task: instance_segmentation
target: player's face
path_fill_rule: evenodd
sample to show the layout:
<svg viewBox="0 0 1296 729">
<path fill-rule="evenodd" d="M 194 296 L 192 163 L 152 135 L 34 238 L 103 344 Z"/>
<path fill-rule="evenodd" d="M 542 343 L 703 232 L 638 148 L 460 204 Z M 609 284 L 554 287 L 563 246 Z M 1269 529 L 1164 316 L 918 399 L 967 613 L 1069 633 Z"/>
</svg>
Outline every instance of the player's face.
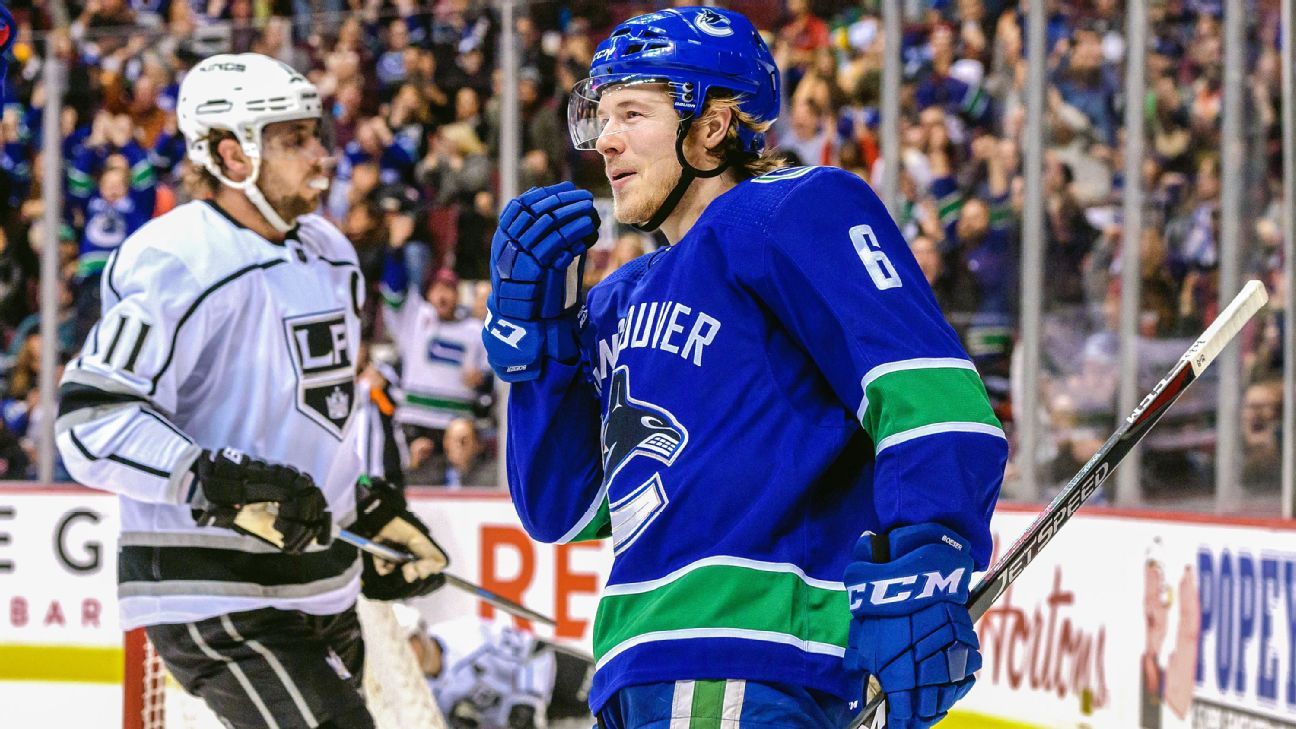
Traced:
<svg viewBox="0 0 1296 729">
<path fill-rule="evenodd" d="M 439 317 L 443 320 L 452 320 L 458 306 L 458 292 L 456 287 L 443 283 L 434 283 L 428 293 L 428 300 L 436 310 Z"/>
<path fill-rule="evenodd" d="M 316 210 L 328 185 L 327 168 L 331 161 L 319 138 L 319 120 L 296 120 L 267 125 L 263 132 L 262 157 L 261 168 L 257 184 L 269 203 L 287 221 Z"/>
<path fill-rule="evenodd" d="M 676 156 L 675 145 L 679 119 L 669 96 L 662 86 L 628 86 L 603 93 L 599 102 L 598 115 L 606 122 L 594 148 L 604 157 L 605 169 L 613 191 L 615 217 L 620 223 L 644 223 L 658 210 L 680 177 L 682 170 Z"/>
</svg>

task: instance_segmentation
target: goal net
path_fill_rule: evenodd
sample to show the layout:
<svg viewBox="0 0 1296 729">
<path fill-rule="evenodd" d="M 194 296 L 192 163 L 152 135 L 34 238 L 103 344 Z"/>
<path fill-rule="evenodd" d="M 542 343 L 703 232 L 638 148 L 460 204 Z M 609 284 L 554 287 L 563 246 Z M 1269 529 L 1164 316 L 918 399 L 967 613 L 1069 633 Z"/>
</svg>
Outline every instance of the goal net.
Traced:
<svg viewBox="0 0 1296 729">
<path fill-rule="evenodd" d="M 390 605 L 361 598 L 357 605 L 366 647 L 364 686 L 366 702 L 378 729 L 446 729 L 446 725 Z M 142 628 L 126 633 L 123 716 L 123 729 L 223 729 L 223 725 L 201 700 L 187 693 L 166 671 L 161 659 L 152 648 Z"/>
</svg>

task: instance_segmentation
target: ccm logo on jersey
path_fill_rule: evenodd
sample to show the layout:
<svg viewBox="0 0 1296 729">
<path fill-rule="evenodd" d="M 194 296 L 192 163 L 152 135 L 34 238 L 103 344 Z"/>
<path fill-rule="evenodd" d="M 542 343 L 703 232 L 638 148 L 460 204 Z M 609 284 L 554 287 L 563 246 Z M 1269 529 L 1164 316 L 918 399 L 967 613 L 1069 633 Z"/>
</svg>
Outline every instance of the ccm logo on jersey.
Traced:
<svg viewBox="0 0 1296 729">
<path fill-rule="evenodd" d="M 863 605 L 865 600 L 874 605 L 884 605 L 911 600 L 919 600 L 933 597 L 938 591 L 950 594 L 957 594 L 965 568 L 959 568 L 946 575 L 938 571 L 933 571 L 920 574 L 856 584 L 848 587 L 852 611 Z M 921 581 L 923 585 L 921 591 L 916 595 L 913 588 Z"/>
<path fill-rule="evenodd" d="M 488 309 L 486 313 L 485 328 L 495 337 L 517 350 L 521 341 L 526 334 L 525 330 L 513 323 L 503 319 L 493 317 Z"/>
</svg>

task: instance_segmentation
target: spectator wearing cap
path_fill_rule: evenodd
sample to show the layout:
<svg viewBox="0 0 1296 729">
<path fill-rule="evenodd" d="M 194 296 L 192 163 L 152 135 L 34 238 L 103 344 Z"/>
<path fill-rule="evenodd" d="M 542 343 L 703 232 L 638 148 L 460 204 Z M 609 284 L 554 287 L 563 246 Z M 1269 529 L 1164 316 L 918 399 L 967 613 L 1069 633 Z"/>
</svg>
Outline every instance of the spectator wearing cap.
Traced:
<svg viewBox="0 0 1296 729">
<path fill-rule="evenodd" d="M 446 428 L 458 417 L 474 418 L 478 387 L 485 381 L 488 366 L 481 340 L 482 321 L 466 315 L 459 307 L 459 279 L 450 269 L 438 269 L 422 290 L 410 287 L 410 277 L 396 246 L 386 256 L 381 292 L 384 300 L 383 315 L 388 331 L 400 355 L 402 400 L 397 404 L 396 420 L 404 429 L 411 445 L 421 437 L 430 438 L 434 444 L 440 444 Z"/>
<path fill-rule="evenodd" d="M 426 212 L 417 190 L 401 183 L 382 187 L 376 191 L 377 205 L 381 219 L 381 226 L 387 236 L 384 252 L 397 251 L 404 263 L 410 281 L 425 281 L 434 268 L 433 236 L 428 227 Z M 382 265 L 378 275 L 382 276 Z"/>
</svg>

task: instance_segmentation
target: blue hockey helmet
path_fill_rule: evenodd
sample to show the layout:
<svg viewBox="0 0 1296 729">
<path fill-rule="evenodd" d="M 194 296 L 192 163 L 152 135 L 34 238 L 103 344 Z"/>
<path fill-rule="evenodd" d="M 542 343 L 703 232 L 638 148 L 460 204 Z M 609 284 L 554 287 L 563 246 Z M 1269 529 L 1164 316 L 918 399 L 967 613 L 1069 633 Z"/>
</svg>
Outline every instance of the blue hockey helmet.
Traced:
<svg viewBox="0 0 1296 729">
<path fill-rule="evenodd" d="M 597 115 L 598 100 L 604 90 L 625 85 L 666 84 L 682 120 L 698 119 L 711 90 L 727 91 L 737 99 L 739 110 L 758 122 L 774 122 L 780 107 L 780 74 L 769 49 L 751 22 L 739 13 L 711 7 L 683 7 L 641 15 L 619 24 L 595 51 L 589 76 L 574 87 L 568 109 L 569 131 L 576 149 L 593 149 L 603 126 Z M 756 156 L 765 148 L 764 134 L 741 123 L 737 135 L 743 151 Z"/>
</svg>

